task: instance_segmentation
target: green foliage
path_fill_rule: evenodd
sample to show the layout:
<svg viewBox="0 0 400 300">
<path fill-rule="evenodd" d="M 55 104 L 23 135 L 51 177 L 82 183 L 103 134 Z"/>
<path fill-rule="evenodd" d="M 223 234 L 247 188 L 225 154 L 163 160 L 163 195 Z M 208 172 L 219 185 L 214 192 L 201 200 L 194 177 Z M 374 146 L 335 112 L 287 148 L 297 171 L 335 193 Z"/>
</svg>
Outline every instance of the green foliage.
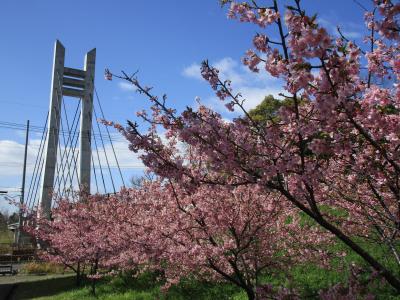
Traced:
<svg viewBox="0 0 400 300">
<path fill-rule="evenodd" d="M 62 274 L 65 272 L 65 268 L 62 266 L 54 263 L 48 262 L 29 262 L 31 263 L 24 264 L 21 269 L 19 273 L 26 274 Z"/>
<path fill-rule="evenodd" d="M 10 215 L 7 211 L 0 211 L 0 232 L 3 232 L 8 231 L 7 225 L 12 224 L 18 222 L 19 217 L 17 213 L 15 212 Z"/>
<path fill-rule="evenodd" d="M 9 230 L 5 229 L 0 231 L 0 242 L 1 244 L 6 243 L 12 243 L 13 241 L 13 232 L 12 232 Z"/>
<path fill-rule="evenodd" d="M 13 237 L 13 233 L 10 231 L 6 229 L 4 230 L 0 230 L 0 254 L 7 254 L 11 253 L 12 249 Z"/>
<path fill-rule="evenodd" d="M 290 99 L 279 100 L 274 98 L 272 95 L 267 95 L 261 103 L 254 108 L 249 111 L 249 114 L 254 121 L 259 122 L 265 122 L 269 120 L 274 122 L 278 121 L 278 117 L 277 116 L 279 109 L 283 106 L 287 106 L 292 105 L 292 100 Z"/>
<path fill-rule="evenodd" d="M 239 288 L 230 284 L 224 283 L 220 283 L 200 282 L 193 279 L 183 279 L 178 285 L 171 288 L 165 298 L 166 299 L 182 300 L 186 299 L 199 300 L 210 300 L 217 299 L 224 300 L 233 299 L 234 296 L 237 299 L 247 299 L 247 297 L 243 298 L 240 298 L 242 294 Z"/>
</svg>

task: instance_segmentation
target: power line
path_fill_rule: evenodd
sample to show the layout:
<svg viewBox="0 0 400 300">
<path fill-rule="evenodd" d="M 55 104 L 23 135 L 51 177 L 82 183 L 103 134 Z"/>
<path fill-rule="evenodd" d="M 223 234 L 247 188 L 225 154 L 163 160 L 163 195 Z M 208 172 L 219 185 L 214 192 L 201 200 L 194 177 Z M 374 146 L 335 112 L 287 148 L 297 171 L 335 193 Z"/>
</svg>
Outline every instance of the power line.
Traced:
<svg viewBox="0 0 400 300">
<path fill-rule="evenodd" d="M 116 165 L 116 164 L 114 165 L 110 164 L 110 168 L 114 169 L 118 169 L 118 167 L 119 165 L 121 169 L 136 168 L 145 168 L 144 166 L 140 165 L 120 165 L 122 164 Z M 9 167 L 16 167 L 23 166 L 23 163 L 12 162 L 8 163 L 4 163 L 0 162 L 0 166 Z M 34 163 L 27 163 L 27 165 L 31 165 L 30 166 L 34 165 Z M 97 167 L 100 165 L 96 165 Z"/>
<path fill-rule="evenodd" d="M 0 128 L 5 129 L 10 129 L 17 130 L 26 131 L 26 124 L 13 123 L 9 122 L 0 121 Z M 99 132 L 101 133 L 96 133 L 92 135 L 99 140 L 101 138 L 109 138 L 108 134 L 104 132 Z M 30 128 L 30 131 L 35 132 L 40 132 L 40 133 L 46 128 L 39 126 L 33 126 L 33 124 Z M 110 137 L 112 141 L 119 142 L 126 142 L 126 140 L 122 138 Z M 62 135 L 68 136 L 69 132 L 61 130 L 59 132 L 61 136 Z"/>
</svg>

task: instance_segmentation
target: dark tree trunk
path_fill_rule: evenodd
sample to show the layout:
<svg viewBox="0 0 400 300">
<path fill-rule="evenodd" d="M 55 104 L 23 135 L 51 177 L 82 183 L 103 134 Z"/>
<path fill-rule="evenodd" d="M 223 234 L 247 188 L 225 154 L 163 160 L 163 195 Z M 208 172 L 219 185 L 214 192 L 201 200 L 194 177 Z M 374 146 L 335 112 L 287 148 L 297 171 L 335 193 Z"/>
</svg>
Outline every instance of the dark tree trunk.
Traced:
<svg viewBox="0 0 400 300">
<path fill-rule="evenodd" d="M 94 279 L 92 279 L 91 287 L 91 291 L 92 295 L 96 295 L 96 280 Z"/>
<path fill-rule="evenodd" d="M 96 293 L 96 289 L 95 291 L 96 285 L 96 280 L 97 280 L 96 278 L 92 278 L 91 281 L 91 291 L 94 296 Z M 98 258 L 96 258 L 95 263 L 92 268 L 92 275 L 96 275 L 98 268 Z"/>
<path fill-rule="evenodd" d="M 327 221 L 320 215 L 315 214 L 315 213 L 300 202 L 295 198 L 287 191 L 283 188 L 276 189 L 288 198 L 287 199 L 295 205 L 313 219 L 320 225 L 327 230 L 333 234 L 348 246 L 374 268 L 381 276 L 385 278 L 388 283 L 400 293 L 400 279 L 397 277 L 388 269 L 366 251 L 338 228 L 331 223 Z"/>
<path fill-rule="evenodd" d="M 78 286 L 78 288 L 81 284 L 81 276 L 80 263 L 77 264 L 76 277 L 76 286 Z"/>
<path fill-rule="evenodd" d="M 254 290 L 250 287 L 248 287 L 244 290 L 246 290 L 246 293 L 249 300 L 255 300 L 256 298 L 256 296 Z"/>
</svg>

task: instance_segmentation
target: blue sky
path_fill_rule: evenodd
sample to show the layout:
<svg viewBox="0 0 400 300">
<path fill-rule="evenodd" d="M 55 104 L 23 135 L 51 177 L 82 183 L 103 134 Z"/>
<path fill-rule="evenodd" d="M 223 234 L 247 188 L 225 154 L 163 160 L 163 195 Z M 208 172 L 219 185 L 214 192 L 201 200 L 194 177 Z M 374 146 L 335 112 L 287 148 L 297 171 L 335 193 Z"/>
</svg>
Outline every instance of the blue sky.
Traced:
<svg viewBox="0 0 400 300">
<path fill-rule="evenodd" d="M 253 75 L 242 67 L 240 61 L 245 51 L 251 47 L 252 36 L 261 29 L 249 24 L 242 24 L 226 18 L 226 10 L 221 8 L 217 0 L 172 0 L 166 1 L 120 0 L 116 1 L 92 0 L 71 0 L 67 1 L 51 0 L 1 0 L 0 5 L 0 29 L 2 40 L 0 51 L 0 121 L 24 124 L 28 118 L 34 126 L 43 126 L 48 108 L 54 40 L 59 39 L 66 48 L 66 66 L 82 69 L 85 52 L 97 47 L 96 84 L 107 119 L 123 123 L 128 119 L 135 119 L 135 112 L 146 107 L 146 100 L 122 83 L 117 81 L 108 82 L 103 79 L 104 68 L 109 67 L 114 73 L 123 70 L 130 72 L 139 70 L 139 79 L 147 85 L 154 86 L 154 91 L 160 94 L 167 93 L 171 105 L 180 109 L 188 105 L 194 105 L 194 97 L 199 96 L 203 102 L 222 112 L 228 119 L 231 115 L 225 112 L 222 104 L 215 100 L 211 90 L 199 75 L 198 65 L 203 59 L 208 59 L 222 69 L 222 75 L 232 79 L 234 87 L 248 97 L 248 107 L 253 107 L 268 93 L 277 94 L 281 89 L 281 83 L 265 75 Z M 361 9 L 351 0 L 326 1 L 322 0 L 303 0 L 304 6 L 312 12 L 317 12 L 321 22 L 332 32 L 336 24 L 341 25 L 350 38 L 359 40 L 363 33 Z M 0 189 L 19 186 L 21 181 L 24 132 L 0 127 Z M 123 165 L 129 167 L 123 170 L 125 178 L 141 173 L 140 163 L 134 155 L 129 152 L 121 138 L 114 136 L 118 141 L 116 147 Z M 38 133 L 31 133 L 28 164 L 33 165 L 39 138 Z M 31 171 L 31 167 L 28 171 L 28 184 Z M 367 5 L 369 1 L 359 0 Z"/>
</svg>

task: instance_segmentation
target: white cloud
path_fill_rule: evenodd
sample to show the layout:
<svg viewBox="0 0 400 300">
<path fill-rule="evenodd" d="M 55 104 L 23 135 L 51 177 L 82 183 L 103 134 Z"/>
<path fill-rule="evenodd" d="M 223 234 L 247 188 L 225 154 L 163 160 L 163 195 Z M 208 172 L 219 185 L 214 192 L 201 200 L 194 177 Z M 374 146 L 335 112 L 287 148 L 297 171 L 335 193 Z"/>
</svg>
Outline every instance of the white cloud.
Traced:
<svg viewBox="0 0 400 300">
<path fill-rule="evenodd" d="M 345 37 L 349 39 L 357 39 L 362 37 L 362 34 L 360 32 L 354 31 L 349 31 L 343 30 L 342 32 Z"/>
<path fill-rule="evenodd" d="M 128 82 L 124 81 L 120 81 L 119 83 L 118 81 L 118 85 L 122 90 L 127 91 L 136 91 L 136 90 L 135 86 Z"/>
<path fill-rule="evenodd" d="M 196 79 L 201 80 L 202 78 L 200 71 L 201 66 L 198 64 L 194 63 L 189 66 L 183 69 L 182 74 L 184 76 L 189 78 L 193 78 Z"/>
<path fill-rule="evenodd" d="M 240 70 L 238 62 L 229 57 L 226 57 L 214 63 L 213 66 L 219 70 L 220 72 L 219 74 L 221 78 L 227 79 L 232 81 L 231 82 L 236 86 L 240 86 L 244 84 L 250 79 L 245 76 L 243 76 L 243 74 L 242 70 Z"/>
<path fill-rule="evenodd" d="M 115 151 L 119 166 L 123 169 L 142 169 L 145 167 L 139 157 L 141 155 L 133 152 L 128 149 L 129 144 L 128 141 L 122 140 L 121 141 L 113 142 L 113 146 Z M 94 159 L 94 163 L 95 167 L 99 167 L 98 157 L 99 158 L 101 166 L 107 168 L 106 154 L 109 162 L 110 168 L 117 168 L 117 162 L 114 155 L 112 145 L 109 143 L 102 147 L 98 147 L 99 156 L 97 156 L 97 151 L 92 149 L 92 155 Z"/>
<path fill-rule="evenodd" d="M 263 100 L 265 96 L 269 95 L 273 95 L 276 98 L 283 98 L 278 94 L 282 92 L 282 90 L 275 86 L 271 86 L 271 87 L 262 88 L 252 87 L 243 87 L 241 88 L 241 92 L 246 100 L 244 104 L 245 109 L 248 110 L 253 108 L 257 106 Z"/>
<path fill-rule="evenodd" d="M 24 151 L 25 145 L 11 140 L 0 140 L 0 177 L 22 175 L 23 169 Z M 36 159 L 38 149 L 39 149 L 40 140 L 34 139 L 29 141 L 27 156 L 27 173 L 28 175 L 32 173 L 35 159 Z"/>
<path fill-rule="evenodd" d="M 282 90 L 283 81 L 273 77 L 266 72 L 261 70 L 259 73 L 254 73 L 237 61 L 229 57 L 226 57 L 210 64 L 218 69 L 221 80 L 231 80 L 234 93 L 240 93 L 243 97 L 245 99 L 244 106 L 247 110 L 256 107 L 264 98 L 264 97 L 270 94 L 280 99 L 279 94 Z M 201 102 L 220 112 L 228 112 L 224 105 L 225 103 L 221 101 L 213 95 L 213 96 L 203 99 Z M 197 79 L 202 79 L 200 72 L 200 66 L 196 64 L 193 64 L 184 69 L 182 73 L 185 77 Z M 196 69 L 199 75 L 196 75 L 195 71 Z"/>
<path fill-rule="evenodd" d="M 358 24 L 352 22 L 348 22 L 342 23 L 341 24 L 332 22 L 329 20 L 325 18 L 318 18 L 318 23 L 322 26 L 326 28 L 329 33 L 336 37 L 339 37 L 340 35 L 337 29 L 337 26 L 339 26 L 342 33 L 346 38 L 351 39 L 357 39 L 362 38 L 363 34 L 362 31 L 363 27 L 362 27 Z"/>
<path fill-rule="evenodd" d="M 8 186 L 19 186 L 21 182 L 23 169 L 24 145 L 12 140 L 0 140 L 0 177 L 4 181 L 8 181 Z M 113 151 L 111 144 L 106 142 L 103 148 L 101 141 L 97 141 L 98 151 L 95 150 L 93 145 L 92 154 L 95 168 L 98 176 L 97 180 L 100 180 L 100 164 L 106 181 L 106 188 L 109 193 L 111 190 L 110 181 L 106 157 L 107 156 L 112 174 L 115 179 L 117 189 L 122 185 Z M 113 142 L 114 149 L 126 183 L 128 182 L 130 174 L 136 170 L 140 171 L 144 170 L 144 166 L 139 157 L 140 154 L 132 152 L 128 148 L 128 142 L 119 135 L 119 140 Z M 27 176 L 26 189 L 29 187 L 33 171 L 39 148 L 40 140 L 35 139 L 30 141 L 28 149 L 27 166 Z M 77 169 L 79 169 L 78 151 L 76 149 L 70 152 L 69 156 L 70 166 L 65 165 L 63 172 L 68 185 L 71 177 L 73 181 L 73 189 L 77 189 L 76 171 L 73 171 L 75 164 L 72 159 L 72 153 L 74 153 L 76 158 Z M 60 153 L 70 150 L 62 145 L 58 153 L 58 159 L 60 163 Z M 61 183 L 61 179 L 57 180 L 56 174 L 55 187 L 57 190 L 57 183 Z M 94 192 L 94 177 L 92 171 L 92 184 Z M 19 188 L 10 188 L 5 190 L 14 191 Z M 70 169 L 70 177 L 68 177 L 68 169 Z M 112 138 L 115 139 L 114 135 Z"/>
<path fill-rule="evenodd" d="M 238 62 L 229 57 L 226 57 L 213 63 L 212 65 L 219 70 L 219 74 L 221 78 L 228 79 L 237 84 L 242 84 L 244 79 L 238 71 L 238 66 L 239 66 Z M 199 80 L 203 80 L 200 69 L 202 68 L 198 63 L 194 63 L 189 66 L 183 69 L 182 75 L 188 78 L 198 79 Z"/>
</svg>

